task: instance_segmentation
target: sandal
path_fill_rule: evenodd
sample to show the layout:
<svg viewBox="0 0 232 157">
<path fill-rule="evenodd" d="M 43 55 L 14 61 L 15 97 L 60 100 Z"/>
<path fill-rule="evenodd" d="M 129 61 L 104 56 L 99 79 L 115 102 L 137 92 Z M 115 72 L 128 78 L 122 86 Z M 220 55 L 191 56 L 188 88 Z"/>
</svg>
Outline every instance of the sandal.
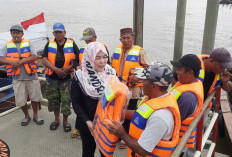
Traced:
<svg viewBox="0 0 232 157">
<path fill-rule="evenodd" d="M 64 131 L 66 132 L 70 132 L 72 128 L 71 129 L 71 125 L 67 123 L 68 124 L 63 124 Z"/>
<path fill-rule="evenodd" d="M 33 119 L 33 120 L 37 125 L 41 125 L 44 124 L 44 120 L 40 118 L 36 118 L 38 119 Z"/>
<path fill-rule="evenodd" d="M 59 122 L 55 122 L 55 121 L 51 123 L 50 126 L 50 130 L 56 130 L 58 127 L 60 123 Z"/>
<path fill-rule="evenodd" d="M 70 138 L 71 137 L 72 138 L 76 138 L 81 140 L 81 137 L 78 129 L 75 128 L 71 134 Z"/>
<path fill-rule="evenodd" d="M 23 119 L 21 122 L 21 126 L 25 126 L 28 125 L 31 120 L 31 118 L 27 119 Z"/>
<path fill-rule="evenodd" d="M 122 140 L 120 142 L 119 148 L 122 149 L 126 149 L 127 147 L 126 143 Z"/>
</svg>

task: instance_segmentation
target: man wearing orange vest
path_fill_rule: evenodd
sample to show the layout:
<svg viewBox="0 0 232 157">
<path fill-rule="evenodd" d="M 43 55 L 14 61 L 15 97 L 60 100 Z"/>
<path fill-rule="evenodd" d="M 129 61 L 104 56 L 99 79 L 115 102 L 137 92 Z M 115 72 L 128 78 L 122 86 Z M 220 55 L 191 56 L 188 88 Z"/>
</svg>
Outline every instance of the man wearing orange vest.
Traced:
<svg viewBox="0 0 232 157">
<path fill-rule="evenodd" d="M 27 102 L 28 94 L 31 101 L 33 112 L 33 120 L 36 124 L 40 125 L 45 122 L 40 118 L 38 118 L 38 106 L 42 99 L 41 89 L 37 74 L 38 65 L 37 64 L 37 55 L 33 46 L 29 40 L 23 38 L 24 33 L 22 27 L 18 25 L 13 25 L 10 29 L 11 35 L 13 39 L 7 42 L 6 47 L 5 45 L 1 51 L 0 49 L 0 64 L 6 65 L 7 76 L 13 78 L 13 86 L 15 97 L 15 102 L 16 106 L 21 107 L 22 111 L 24 112 L 25 118 L 21 123 L 22 127 L 28 125 L 31 119 L 31 118 L 28 112 Z"/>
<path fill-rule="evenodd" d="M 83 35 L 81 39 L 79 40 L 84 40 L 85 42 L 85 43 L 81 49 L 80 47 L 80 52 L 79 56 L 80 66 L 81 64 L 82 59 L 84 51 L 84 50 L 88 43 L 89 44 L 91 42 L 96 42 L 97 40 L 97 36 L 95 30 L 93 28 L 89 27 L 90 28 L 86 28 L 83 32 Z M 107 51 L 108 55 L 108 59 L 107 64 L 111 64 L 110 63 L 109 53 L 107 45 L 102 42 L 101 42 L 105 47 Z"/>
<path fill-rule="evenodd" d="M 209 94 L 215 89 L 221 85 L 222 89 L 226 91 L 231 91 L 232 89 L 232 82 L 228 80 L 230 80 L 230 76 L 229 72 L 224 71 L 227 69 L 231 69 L 232 67 L 232 59 L 230 54 L 226 49 L 222 48 L 217 48 L 213 50 L 210 55 L 209 55 L 202 54 L 204 55 L 198 55 L 198 56 L 201 61 L 201 69 L 202 67 L 199 77 L 197 78 L 203 82 L 204 92 L 204 99 L 206 99 Z"/>
<path fill-rule="evenodd" d="M 77 65 L 79 64 L 78 59 L 79 50 L 77 46 L 74 41 L 69 39 L 65 38 L 66 33 L 64 25 L 61 23 L 55 23 L 53 26 L 53 34 L 55 37 L 55 39 L 50 40 L 46 45 L 44 49 L 43 58 L 43 64 L 46 66 L 45 71 L 47 78 L 47 82 L 46 93 L 48 101 L 48 109 L 50 112 L 54 112 L 55 117 L 55 121 L 50 124 L 50 130 L 56 130 L 60 123 L 60 111 L 63 115 L 63 127 L 65 132 L 71 131 L 71 126 L 68 122 L 68 117 L 71 113 L 70 108 L 71 99 L 70 98 L 70 91 L 71 75 L 74 70 L 74 61 Z"/>
<path fill-rule="evenodd" d="M 126 118 L 132 118 L 130 126 L 129 135 L 126 132 L 120 123 L 113 121 L 112 120 L 112 124 L 108 124 L 109 131 L 125 141 L 128 146 L 128 157 L 153 156 L 169 157 L 172 153 L 178 143 L 179 139 L 179 132 L 181 120 L 178 106 L 176 101 L 175 96 L 167 91 L 173 77 L 172 71 L 167 65 L 160 63 L 154 63 L 148 67 L 135 70 L 135 76 L 143 80 L 143 88 L 144 94 L 148 97 L 147 100 L 140 103 L 136 111 L 128 110 L 126 114 Z"/>
<path fill-rule="evenodd" d="M 178 78 L 178 82 L 172 87 L 170 91 L 175 95 L 180 111 L 181 119 L 180 138 L 182 138 L 193 120 L 199 113 L 200 112 L 203 105 L 203 96 L 204 98 L 203 91 L 203 87 L 202 82 L 197 79 L 201 68 L 201 64 L 200 61 L 197 56 L 192 54 L 189 54 L 184 56 L 178 61 L 171 61 L 171 64 L 177 67 L 176 73 Z M 187 149 L 188 148 L 185 152 L 184 156 L 193 156 L 195 142 L 196 130 L 194 130 L 191 135 L 186 145 Z"/>
<path fill-rule="evenodd" d="M 217 48 L 212 51 L 210 55 L 203 54 L 199 55 L 198 56 L 198 57 L 201 61 L 201 71 L 198 78 L 200 80 L 203 82 L 204 92 L 204 100 L 206 100 L 206 99 L 210 93 L 216 89 L 216 88 L 221 86 L 223 90 L 228 91 L 228 92 L 232 90 L 232 82 L 230 81 L 231 75 L 226 69 L 231 69 L 232 67 L 232 59 L 230 54 L 229 51 L 223 48 Z M 208 127 L 210 117 L 208 117 L 210 109 L 214 110 L 214 107 L 212 107 L 213 103 L 212 100 L 210 104 L 209 103 L 209 108 L 205 110 L 204 117 L 204 128 Z"/>
<path fill-rule="evenodd" d="M 141 67 L 139 68 L 145 67 L 149 65 L 149 62 L 144 51 L 141 47 L 137 45 L 133 45 L 134 39 L 133 31 L 132 28 L 124 28 L 120 30 L 120 40 L 122 44 L 117 46 L 117 47 L 111 58 L 112 63 L 112 67 L 115 69 L 120 80 L 121 81 L 128 86 L 129 89 L 132 93 L 132 97 L 129 103 L 128 109 L 133 110 L 135 110 L 137 105 L 138 99 L 139 99 L 141 95 L 141 91 L 142 81 L 138 79 L 138 78 L 134 76 L 134 69 Z M 123 125 L 124 126 L 126 131 L 128 132 L 129 131 L 129 127 L 130 121 L 126 119 Z M 119 148 L 126 148 L 125 142 L 121 141 Z"/>
</svg>

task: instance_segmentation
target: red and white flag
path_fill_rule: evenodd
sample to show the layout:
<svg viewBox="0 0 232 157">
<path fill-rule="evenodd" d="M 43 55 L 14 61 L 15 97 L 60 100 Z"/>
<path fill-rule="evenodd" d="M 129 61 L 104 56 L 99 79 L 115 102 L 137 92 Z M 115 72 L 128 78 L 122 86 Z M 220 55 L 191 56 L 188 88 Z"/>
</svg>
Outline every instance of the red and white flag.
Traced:
<svg viewBox="0 0 232 157">
<path fill-rule="evenodd" d="M 39 32 L 46 32 L 46 27 L 45 23 L 44 14 L 42 13 L 37 16 L 25 21 L 21 22 L 22 27 L 26 30 L 28 31 Z"/>
<path fill-rule="evenodd" d="M 37 16 L 31 19 L 21 22 L 21 26 L 23 27 L 24 31 L 24 38 L 27 39 L 32 40 L 30 41 L 34 42 L 42 40 L 47 39 L 48 35 L 47 36 L 45 21 L 43 12 Z M 0 33 L 0 47 L 5 44 L 5 43 L 11 39 L 12 39 L 10 32 L 11 31 L 6 31 L 8 32 L 4 32 Z"/>
</svg>

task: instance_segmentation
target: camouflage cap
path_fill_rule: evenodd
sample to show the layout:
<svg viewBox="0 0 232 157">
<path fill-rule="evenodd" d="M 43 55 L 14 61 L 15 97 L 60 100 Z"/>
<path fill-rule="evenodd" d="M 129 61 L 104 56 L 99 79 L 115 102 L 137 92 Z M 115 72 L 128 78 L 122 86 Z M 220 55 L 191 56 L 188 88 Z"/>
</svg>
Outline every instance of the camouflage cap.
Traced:
<svg viewBox="0 0 232 157">
<path fill-rule="evenodd" d="M 136 68 L 135 71 L 135 76 L 141 79 L 145 79 L 149 80 L 154 83 L 159 85 L 160 86 L 169 86 L 173 78 L 173 74 L 171 69 L 170 68 L 170 67 L 165 64 L 158 62 L 151 62 L 153 63 L 149 66 L 145 68 Z"/>
</svg>

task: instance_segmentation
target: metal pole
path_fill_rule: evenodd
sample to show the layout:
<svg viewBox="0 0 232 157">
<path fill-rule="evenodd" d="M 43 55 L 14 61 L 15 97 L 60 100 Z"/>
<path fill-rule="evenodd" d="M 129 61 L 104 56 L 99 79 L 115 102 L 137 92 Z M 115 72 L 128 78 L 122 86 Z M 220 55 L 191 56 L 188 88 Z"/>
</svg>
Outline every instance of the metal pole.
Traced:
<svg viewBox="0 0 232 157">
<path fill-rule="evenodd" d="M 214 47 L 215 39 L 216 30 L 217 24 L 218 13 L 219 5 L 219 0 L 208 0 L 207 3 L 207 7 L 205 21 L 204 33 L 203 37 L 202 54 L 210 54 Z"/>
<path fill-rule="evenodd" d="M 184 32 L 185 21 L 186 9 L 187 0 L 178 0 L 177 4 L 176 19 L 175 37 L 174 48 L 174 53 L 173 60 L 179 60 L 181 58 L 183 49 Z"/>
<path fill-rule="evenodd" d="M 203 127 L 204 113 L 200 120 L 197 126 L 197 131 L 196 146 L 196 150 L 201 151 L 202 143 L 203 131 Z"/>
<path fill-rule="evenodd" d="M 13 87 L 13 84 L 9 85 L 8 85 L 0 88 L 0 92 L 11 88 Z"/>
<path fill-rule="evenodd" d="M 204 147 L 207 140 L 210 134 L 212 129 L 215 125 L 217 123 L 215 123 L 218 118 L 218 113 L 214 113 L 209 125 L 206 130 L 204 134 L 202 139 L 202 143 L 201 150 L 203 150 L 203 146 Z"/>
<path fill-rule="evenodd" d="M 218 113 L 219 113 L 220 103 L 221 88 L 219 88 L 218 90 L 217 88 L 216 97 L 216 101 L 215 112 Z M 217 118 L 213 128 L 213 135 L 212 142 L 216 143 L 217 142 L 217 138 L 218 126 L 218 118 Z M 213 157 L 215 156 L 215 148 L 214 148 L 212 156 Z"/>
<path fill-rule="evenodd" d="M 133 21 L 133 31 L 134 29 L 135 37 L 134 44 L 143 47 L 143 25 L 144 9 L 144 0 L 134 0 L 134 4 Z"/>
</svg>

